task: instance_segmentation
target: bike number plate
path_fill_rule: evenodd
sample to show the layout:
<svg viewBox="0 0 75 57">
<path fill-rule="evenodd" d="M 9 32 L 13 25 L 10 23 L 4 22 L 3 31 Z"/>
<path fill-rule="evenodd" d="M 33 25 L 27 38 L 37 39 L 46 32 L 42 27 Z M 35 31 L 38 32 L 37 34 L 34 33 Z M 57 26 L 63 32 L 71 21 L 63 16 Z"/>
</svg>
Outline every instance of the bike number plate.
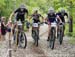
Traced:
<svg viewBox="0 0 75 57">
<path fill-rule="evenodd" d="M 17 21 L 17 25 L 23 26 L 22 25 L 21 21 Z"/>
<path fill-rule="evenodd" d="M 55 23 L 51 23 L 51 27 L 56 27 L 58 25 Z"/>
<path fill-rule="evenodd" d="M 38 23 L 33 23 L 32 26 L 34 27 L 38 27 Z"/>
</svg>

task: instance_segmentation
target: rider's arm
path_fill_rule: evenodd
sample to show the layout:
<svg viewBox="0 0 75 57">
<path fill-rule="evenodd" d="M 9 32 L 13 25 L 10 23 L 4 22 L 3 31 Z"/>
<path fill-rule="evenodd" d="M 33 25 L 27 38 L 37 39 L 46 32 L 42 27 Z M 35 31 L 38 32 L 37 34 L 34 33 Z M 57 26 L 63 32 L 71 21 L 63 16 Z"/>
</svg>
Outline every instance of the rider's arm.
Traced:
<svg viewBox="0 0 75 57">
<path fill-rule="evenodd" d="M 27 13 L 26 17 L 28 17 L 28 11 L 29 10 L 25 9 L 26 15 Z"/>
<path fill-rule="evenodd" d="M 29 20 L 33 18 L 34 14 L 32 14 L 31 16 L 30 14 Z"/>
<path fill-rule="evenodd" d="M 40 14 L 39 15 L 42 19 L 42 23 L 44 21 L 44 17 Z"/>
<path fill-rule="evenodd" d="M 62 22 L 61 18 L 57 15 L 56 18 L 60 20 L 60 22 Z"/>
<path fill-rule="evenodd" d="M 11 20 L 13 15 L 14 15 L 14 12 L 12 12 L 9 18 L 9 20 Z"/>
<path fill-rule="evenodd" d="M 32 14 L 29 18 L 30 20 L 32 18 Z"/>
<path fill-rule="evenodd" d="M 41 15 L 39 15 L 42 17 L 43 20 L 45 18 Z"/>
<path fill-rule="evenodd" d="M 42 16 L 41 15 L 42 19 L 42 23 L 44 21 L 44 17 Z"/>
<path fill-rule="evenodd" d="M 13 17 L 15 13 L 17 13 L 20 9 L 18 7 L 18 9 L 11 13 L 10 17 L 9 18 L 10 21 L 12 19 L 12 15 Z"/>
<path fill-rule="evenodd" d="M 65 12 L 65 17 L 66 15 L 68 19 L 68 14 L 66 13 Z"/>
<path fill-rule="evenodd" d="M 45 20 L 46 23 L 48 20 L 47 16 L 44 20 Z"/>
</svg>

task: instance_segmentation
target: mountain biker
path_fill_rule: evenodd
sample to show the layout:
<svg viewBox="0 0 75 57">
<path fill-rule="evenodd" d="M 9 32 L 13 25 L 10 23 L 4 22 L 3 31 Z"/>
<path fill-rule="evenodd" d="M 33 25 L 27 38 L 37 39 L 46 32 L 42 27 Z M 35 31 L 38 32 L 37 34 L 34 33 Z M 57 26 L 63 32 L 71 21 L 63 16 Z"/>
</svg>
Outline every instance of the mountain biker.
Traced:
<svg viewBox="0 0 75 57">
<path fill-rule="evenodd" d="M 59 19 L 61 23 L 61 20 L 58 15 L 55 14 L 55 11 L 53 7 L 50 7 L 48 11 L 47 16 L 45 20 L 46 20 L 47 23 L 48 21 L 48 37 L 47 41 L 49 41 L 50 31 L 51 27 L 51 23 L 56 22 L 57 19 Z"/>
<path fill-rule="evenodd" d="M 64 16 L 67 16 L 68 18 L 68 15 L 63 8 L 57 13 L 55 14 L 58 15 L 60 19 L 61 19 L 64 24 L 64 31 L 65 29 L 65 20 Z M 58 22 L 59 24 L 59 19 Z M 64 37 L 64 34 L 63 35 Z"/>
<path fill-rule="evenodd" d="M 24 27 L 24 25 L 25 17 L 28 16 L 28 8 L 27 10 L 24 4 L 20 4 L 22 5 L 10 15 L 9 20 L 11 20 L 12 16 L 16 14 L 16 21 L 19 21 L 20 20 L 23 25 L 23 29 Z M 26 14 L 27 14 L 27 15 L 26 16 Z M 15 26 L 14 25 L 14 27 L 15 27 Z"/>
<path fill-rule="evenodd" d="M 30 20 L 32 18 L 33 19 L 33 23 L 39 23 L 40 21 L 40 17 L 42 17 L 42 23 L 43 21 L 43 17 L 40 13 L 39 15 L 37 8 L 35 11 L 34 9 L 34 13 L 31 15 Z M 39 25 L 39 27 L 38 30 L 40 27 Z M 33 32 L 33 29 L 32 30 Z"/>
</svg>

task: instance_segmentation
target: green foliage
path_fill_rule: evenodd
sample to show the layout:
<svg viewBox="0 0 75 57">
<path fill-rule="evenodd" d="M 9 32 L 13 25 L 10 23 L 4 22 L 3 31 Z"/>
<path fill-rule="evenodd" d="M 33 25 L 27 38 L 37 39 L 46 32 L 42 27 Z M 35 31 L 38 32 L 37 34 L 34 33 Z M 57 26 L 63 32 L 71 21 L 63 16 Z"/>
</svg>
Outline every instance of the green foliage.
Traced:
<svg viewBox="0 0 75 57">
<path fill-rule="evenodd" d="M 30 15 L 33 13 L 34 9 L 37 9 L 35 8 L 39 9 L 39 12 L 43 15 L 45 15 L 48 11 L 49 7 L 53 6 L 54 7 L 56 11 L 60 10 L 62 7 L 66 9 L 68 13 L 69 11 L 70 15 L 74 16 L 73 17 L 73 22 L 75 22 L 75 18 L 74 20 L 75 16 L 75 0 L 0 0 L 0 16 L 7 16 L 5 17 L 9 18 L 9 16 L 11 13 L 12 12 L 16 9 L 22 4 L 25 4 L 29 12 L 29 16 Z M 75 33 L 74 34 L 75 31 L 75 27 L 74 29 L 73 36 Z M 74 24 L 74 26 L 75 26 L 75 25 Z M 68 29 L 68 26 L 67 27 Z"/>
<path fill-rule="evenodd" d="M 5 15 L 6 17 L 9 17 L 10 13 L 14 10 L 14 7 L 15 9 L 18 8 L 20 6 L 20 4 L 24 3 L 27 7 L 29 11 L 30 14 L 32 13 L 34 8 L 38 8 L 42 14 L 46 14 L 48 10 L 48 9 L 50 6 L 53 6 L 57 10 L 58 8 L 63 7 L 69 10 L 70 11 L 70 1 L 74 2 L 72 4 L 73 4 L 73 7 L 75 6 L 75 1 L 74 0 L 2 0 L 0 1 L 0 12 L 1 12 L 1 15 Z M 75 8 L 71 8 L 72 9 L 72 13 L 74 17 L 74 13 L 73 13 L 75 9 Z M 15 8 L 15 7 L 17 7 Z"/>
</svg>

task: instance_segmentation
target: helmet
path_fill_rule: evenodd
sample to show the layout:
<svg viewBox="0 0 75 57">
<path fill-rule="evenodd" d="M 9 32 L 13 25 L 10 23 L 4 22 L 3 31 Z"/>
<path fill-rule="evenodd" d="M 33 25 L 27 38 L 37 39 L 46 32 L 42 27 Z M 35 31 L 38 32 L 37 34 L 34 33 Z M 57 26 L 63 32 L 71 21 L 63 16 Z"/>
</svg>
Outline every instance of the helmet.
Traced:
<svg viewBox="0 0 75 57">
<path fill-rule="evenodd" d="M 22 4 L 21 3 L 20 8 L 26 8 L 24 4 Z"/>
<path fill-rule="evenodd" d="M 55 11 L 53 7 L 50 7 L 48 11 L 48 13 L 55 13 Z"/>
<path fill-rule="evenodd" d="M 62 8 L 60 12 L 63 13 L 65 13 L 65 10 Z"/>
<path fill-rule="evenodd" d="M 37 13 L 38 11 L 38 9 L 34 9 L 34 13 Z"/>
<path fill-rule="evenodd" d="M 38 10 L 35 10 L 35 12 L 38 12 Z"/>
</svg>

